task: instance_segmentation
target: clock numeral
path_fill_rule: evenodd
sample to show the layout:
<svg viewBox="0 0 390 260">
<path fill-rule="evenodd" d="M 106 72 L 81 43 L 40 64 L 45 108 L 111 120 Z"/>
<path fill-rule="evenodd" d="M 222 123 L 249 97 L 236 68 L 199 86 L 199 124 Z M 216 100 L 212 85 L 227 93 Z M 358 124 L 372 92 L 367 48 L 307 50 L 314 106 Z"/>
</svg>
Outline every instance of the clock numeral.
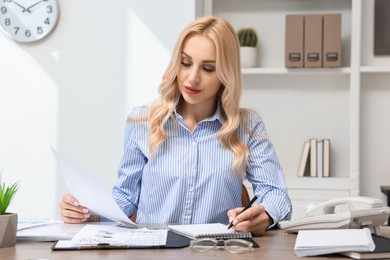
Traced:
<svg viewBox="0 0 390 260">
<path fill-rule="evenodd" d="M 4 2 L 12 3 L 11 2 L 13 1 L 11 0 L 4 0 Z"/>
<path fill-rule="evenodd" d="M 6 18 L 4 23 L 6 26 L 10 26 L 11 25 L 11 21 L 10 18 Z"/>
<path fill-rule="evenodd" d="M 25 36 L 28 37 L 30 37 L 31 36 L 31 32 L 28 28 L 25 32 Z"/>
<path fill-rule="evenodd" d="M 38 26 L 40 27 L 37 27 L 37 32 L 38 34 L 42 34 L 43 32 L 42 27 Z"/>
<path fill-rule="evenodd" d="M 15 31 L 15 35 L 17 35 L 20 28 L 21 27 L 14 27 Z"/>
<path fill-rule="evenodd" d="M 47 13 L 52 13 L 53 11 L 53 7 L 50 5 L 48 5 L 47 8 Z"/>
<path fill-rule="evenodd" d="M 1 8 L 1 12 L 2 14 L 6 14 L 7 12 L 7 8 L 3 6 Z"/>
<path fill-rule="evenodd" d="M 50 25 L 50 21 L 48 17 L 47 19 L 45 19 L 44 23 L 48 25 Z"/>
</svg>

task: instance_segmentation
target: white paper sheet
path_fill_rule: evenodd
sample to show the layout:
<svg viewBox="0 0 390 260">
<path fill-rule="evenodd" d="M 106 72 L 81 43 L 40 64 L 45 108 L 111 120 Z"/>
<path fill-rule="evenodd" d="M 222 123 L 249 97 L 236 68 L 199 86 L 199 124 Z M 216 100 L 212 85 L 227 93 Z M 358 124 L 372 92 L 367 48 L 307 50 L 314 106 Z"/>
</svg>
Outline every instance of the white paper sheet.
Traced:
<svg viewBox="0 0 390 260">
<path fill-rule="evenodd" d="M 19 231 L 28 228 L 32 228 L 34 227 L 47 225 L 52 224 L 62 223 L 61 221 L 45 219 L 18 219 L 17 230 Z"/>
<path fill-rule="evenodd" d="M 296 255 L 300 257 L 305 256 L 310 256 L 343 252 L 349 251 L 366 252 L 373 251 L 375 247 L 370 231 L 367 227 L 362 229 L 344 229 L 322 230 L 299 230 L 294 248 Z"/>
<path fill-rule="evenodd" d="M 56 150 L 52 147 L 52 151 L 56 159 L 57 164 L 71 194 L 84 206 L 95 213 L 99 215 L 120 223 L 126 226 L 133 227 L 139 227 L 127 217 L 119 207 L 113 198 L 109 189 L 98 179 L 94 176 L 82 170 L 77 166 L 68 160 Z"/>
<path fill-rule="evenodd" d="M 79 231 L 73 238 L 72 241 L 73 245 L 93 245 L 104 244 L 115 245 L 138 246 L 161 246 L 166 245 L 167 235 L 167 230 L 150 230 L 145 228 L 133 229 L 123 228 L 115 226 L 103 225 L 87 225 Z"/>
</svg>

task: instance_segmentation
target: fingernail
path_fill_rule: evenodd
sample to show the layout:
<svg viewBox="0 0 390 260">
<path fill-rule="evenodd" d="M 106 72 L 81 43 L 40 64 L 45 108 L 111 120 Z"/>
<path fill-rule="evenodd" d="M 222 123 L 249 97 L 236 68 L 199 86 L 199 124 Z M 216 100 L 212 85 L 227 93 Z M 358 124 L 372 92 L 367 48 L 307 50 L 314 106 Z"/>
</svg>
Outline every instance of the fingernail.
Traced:
<svg viewBox="0 0 390 260">
<path fill-rule="evenodd" d="M 229 223 L 231 223 L 234 219 L 235 218 L 229 217 Z"/>
<path fill-rule="evenodd" d="M 86 218 L 90 217 L 90 214 L 84 214 L 84 218 L 85 216 Z"/>
<path fill-rule="evenodd" d="M 232 224 L 235 225 L 239 222 L 236 218 L 235 221 L 234 219 Z"/>
<path fill-rule="evenodd" d="M 75 206 L 79 206 L 81 204 L 77 201 L 74 201 L 73 204 Z"/>
<path fill-rule="evenodd" d="M 86 222 L 87 219 L 85 218 L 80 221 L 85 222 Z"/>
<path fill-rule="evenodd" d="M 89 210 L 85 208 L 81 211 L 84 213 L 88 213 L 89 211 Z"/>
</svg>

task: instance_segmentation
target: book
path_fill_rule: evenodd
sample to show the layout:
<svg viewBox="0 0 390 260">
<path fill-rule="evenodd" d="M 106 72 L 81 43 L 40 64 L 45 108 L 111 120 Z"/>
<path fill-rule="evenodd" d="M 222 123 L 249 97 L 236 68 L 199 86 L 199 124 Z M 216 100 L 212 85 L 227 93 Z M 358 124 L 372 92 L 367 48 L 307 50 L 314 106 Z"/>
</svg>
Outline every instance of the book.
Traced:
<svg viewBox="0 0 390 260">
<path fill-rule="evenodd" d="M 298 171 L 298 176 L 301 177 L 306 176 L 310 176 L 309 167 L 310 169 L 310 162 L 309 158 L 310 154 L 310 141 L 308 140 L 306 141 L 305 141 L 303 146 L 300 161 Z"/>
<path fill-rule="evenodd" d="M 349 257 L 355 259 L 390 259 L 390 238 L 373 234 L 372 233 L 372 238 L 374 242 L 375 246 L 375 247 L 374 251 L 370 252 L 356 252 L 358 251 L 342 252 L 341 254 Z"/>
<path fill-rule="evenodd" d="M 361 229 L 336 229 L 314 230 L 299 230 L 294 247 L 295 254 L 299 257 L 338 253 L 350 251 L 359 252 L 371 252 L 375 249 L 375 245 L 369 229 L 367 228 Z"/>
<path fill-rule="evenodd" d="M 323 154 L 324 156 L 323 149 L 323 140 L 317 140 L 317 176 L 319 177 L 323 177 Z"/>
<path fill-rule="evenodd" d="M 317 139 L 313 138 L 311 138 L 310 141 L 310 177 L 316 177 L 317 175 Z"/>
<path fill-rule="evenodd" d="M 330 139 L 323 139 L 323 177 L 330 177 L 330 157 L 331 159 L 330 152 Z"/>
<path fill-rule="evenodd" d="M 231 238 L 251 238 L 252 236 L 250 232 L 238 232 L 231 229 L 228 229 L 227 225 L 219 223 L 210 223 L 206 224 L 200 224 L 168 225 L 169 229 L 179 234 L 187 237 L 191 239 L 206 238 L 226 239 Z"/>
</svg>

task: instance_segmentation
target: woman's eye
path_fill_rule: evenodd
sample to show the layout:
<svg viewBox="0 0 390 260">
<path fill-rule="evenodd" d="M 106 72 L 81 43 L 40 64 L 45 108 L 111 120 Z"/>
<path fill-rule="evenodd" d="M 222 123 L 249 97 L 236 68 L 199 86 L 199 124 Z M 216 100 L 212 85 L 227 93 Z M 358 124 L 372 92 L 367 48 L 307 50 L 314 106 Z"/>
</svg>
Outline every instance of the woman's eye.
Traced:
<svg viewBox="0 0 390 260">
<path fill-rule="evenodd" d="M 190 67 L 191 65 L 191 63 L 186 61 L 182 61 L 181 64 L 185 67 Z"/>
<path fill-rule="evenodd" d="M 203 67 L 204 71 L 209 72 L 214 72 L 215 70 L 215 68 L 213 67 L 204 67 L 204 69 Z"/>
</svg>

